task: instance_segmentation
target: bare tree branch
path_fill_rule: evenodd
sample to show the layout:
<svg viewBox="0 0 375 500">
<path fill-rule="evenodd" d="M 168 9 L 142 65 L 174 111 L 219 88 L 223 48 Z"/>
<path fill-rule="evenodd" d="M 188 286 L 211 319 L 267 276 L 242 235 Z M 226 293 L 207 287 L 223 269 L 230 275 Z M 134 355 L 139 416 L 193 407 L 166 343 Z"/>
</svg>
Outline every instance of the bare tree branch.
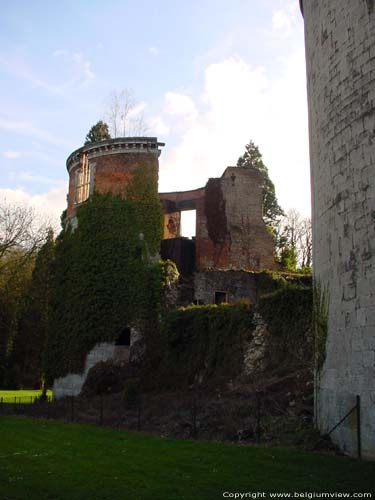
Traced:
<svg viewBox="0 0 375 500">
<path fill-rule="evenodd" d="M 144 120 L 143 109 L 135 99 L 132 91 L 126 88 L 120 91 L 113 91 L 110 96 L 108 108 L 106 112 L 106 118 L 110 126 L 111 135 L 115 138 L 122 134 L 122 136 L 135 136 L 144 135 L 147 131 L 147 127 Z"/>
<path fill-rule="evenodd" d="M 45 241 L 47 236 L 49 227 L 46 223 L 42 221 L 33 208 L 26 206 L 13 204 L 9 204 L 5 201 L 0 204 L 0 273 L 4 271 L 9 265 L 11 261 L 14 265 L 15 260 L 20 266 L 36 252 L 42 245 Z"/>
</svg>

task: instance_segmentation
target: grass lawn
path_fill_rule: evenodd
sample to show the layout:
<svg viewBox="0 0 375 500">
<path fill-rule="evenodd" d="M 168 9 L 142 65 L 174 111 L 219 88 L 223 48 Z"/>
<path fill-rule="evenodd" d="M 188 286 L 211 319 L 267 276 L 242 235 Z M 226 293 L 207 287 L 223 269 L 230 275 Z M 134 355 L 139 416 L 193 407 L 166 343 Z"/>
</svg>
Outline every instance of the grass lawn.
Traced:
<svg viewBox="0 0 375 500">
<path fill-rule="evenodd" d="M 84 499 L 89 500 L 190 500 L 223 499 L 223 492 L 262 492 L 266 491 L 283 492 L 303 491 L 318 492 L 373 492 L 375 488 L 375 463 L 364 463 L 347 458 L 300 452 L 282 449 L 240 446 L 215 443 L 170 440 L 117 430 L 92 426 L 12 417 L 0 417 L 0 500 Z"/>
<path fill-rule="evenodd" d="M 0 390 L 0 402 L 2 398 L 4 403 L 14 403 L 16 397 L 17 403 L 29 403 L 35 400 L 33 398 L 40 396 L 43 392 L 40 390 Z M 52 391 L 47 389 L 47 396 L 52 399 Z"/>
</svg>

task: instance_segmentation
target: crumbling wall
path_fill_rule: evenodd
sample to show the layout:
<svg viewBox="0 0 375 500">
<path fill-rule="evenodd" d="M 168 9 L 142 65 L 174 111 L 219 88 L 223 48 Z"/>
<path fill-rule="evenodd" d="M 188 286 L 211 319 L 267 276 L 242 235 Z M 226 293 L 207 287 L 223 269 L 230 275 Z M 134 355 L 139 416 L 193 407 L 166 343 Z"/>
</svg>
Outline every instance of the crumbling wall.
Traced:
<svg viewBox="0 0 375 500">
<path fill-rule="evenodd" d="M 210 179 L 204 188 L 192 191 L 160 194 L 165 214 L 172 216 L 177 211 L 196 209 L 196 270 L 201 271 L 208 269 L 260 270 L 276 268 L 274 257 L 274 239 L 267 229 L 262 218 L 262 180 L 261 173 L 254 169 L 249 169 L 234 167 L 228 167 L 221 178 Z M 169 232 L 165 229 L 164 238 L 170 238 Z"/>
</svg>

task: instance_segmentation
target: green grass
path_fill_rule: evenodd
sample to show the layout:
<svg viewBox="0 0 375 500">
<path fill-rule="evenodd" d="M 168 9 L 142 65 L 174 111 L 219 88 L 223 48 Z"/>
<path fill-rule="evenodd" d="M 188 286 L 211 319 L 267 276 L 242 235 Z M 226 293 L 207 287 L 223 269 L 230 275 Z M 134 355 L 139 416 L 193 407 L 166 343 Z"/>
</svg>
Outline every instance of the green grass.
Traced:
<svg viewBox="0 0 375 500">
<path fill-rule="evenodd" d="M 16 398 L 17 403 L 21 402 L 22 403 L 28 403 L 33 402 L 35 398 L 40 396 L 43 392 L 40 390 L 0 390 L 0 402 L 2 398 L 4 403 L 14 403 Z M 47 389 L 47 396 L 52 399 L 52 391 Z"/>
<path fill-rule="evenodd" d="M 222 499 L 223 492 L 303 491 L 322 492 L 366 492 L 375 490 L 375 464 L 361 462 L 346 458 L 280 449 L 240 446 L 216 443 L 170 440 L 117 430 L 86 425 L 68 424 L 62 422 L 0 417 L 0 500 L 56 500 L 60 499 L 121 500 L 207 500 Z"/>
</svg>

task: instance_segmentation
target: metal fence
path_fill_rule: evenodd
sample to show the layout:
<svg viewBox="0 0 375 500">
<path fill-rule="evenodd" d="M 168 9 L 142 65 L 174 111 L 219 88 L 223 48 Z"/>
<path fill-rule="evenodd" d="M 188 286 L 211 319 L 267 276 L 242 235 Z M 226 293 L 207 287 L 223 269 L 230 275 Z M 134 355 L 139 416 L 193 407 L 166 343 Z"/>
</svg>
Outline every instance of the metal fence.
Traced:
<svg viewBox="0 0 375 500">
<path fill-rule="evenodd" d="M 132 401 L 126 401 L 123 395 L 103 395 L 90 398 L 68 397 L 58 400 L 50 398 L 44 400 L 36 398 L 15 397 L 10 399 L 0 398 L 0 415 L 14 415 L 63 420 L 69 422 L 78 422 L 119 427 L 131 430 L 142 430 L 188 438 L 216 438 L 221 431 L 230 440 L 250 440 L 259 444 L 265 435 L 266 419 L 271 415 L 281 415 L 282 411 L 276 400 L 270 412 L 266 407 L 264 395 L 260 392 L 249 393 L 245 400 L 226 400 L 219 394 L 212 398 L 198 392 L 164 395 L 140 395 Z"/>
</svg>

